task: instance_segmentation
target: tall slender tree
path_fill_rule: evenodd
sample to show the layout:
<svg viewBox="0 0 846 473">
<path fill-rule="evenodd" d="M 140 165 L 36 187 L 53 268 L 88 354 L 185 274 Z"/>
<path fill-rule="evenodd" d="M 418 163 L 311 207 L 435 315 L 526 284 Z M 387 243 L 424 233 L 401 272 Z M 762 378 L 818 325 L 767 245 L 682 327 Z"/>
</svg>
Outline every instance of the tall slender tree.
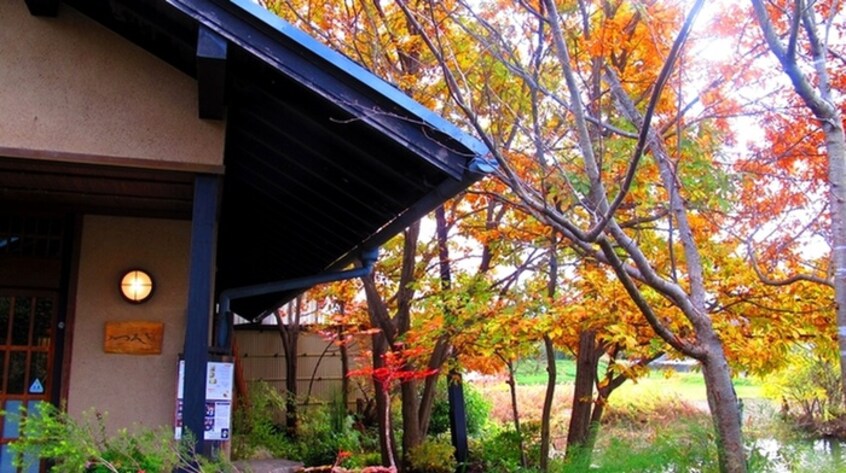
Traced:
<svg viewBox="0 0 846 473">
<path fill-rule="evenodd" d="M 830 216 L 831 281 L 834 291 L 839 344 L 841 380 L 844 393 L 846 395 L 846 137 L 843 118 L 843 95 L 846 90 L 842 72 L 832 80 L 830 60 L 839 61 L 841 72 L 844 65 L 843 51 L 837 52 L 829 42 L 832 34 L 842 35 L 844 31 L 842 5 L 840 1 L 807 2 L 799 0 L 765 3 L 760 0 L 751 0 L 754 15 L 767 46 L 775 57 L 798 97 L 817 122 L 816 126 L 822 133 L 822 142 L 825 152 L 828 186 L 828 212 Z"/>
<path fill-rule="evenodd" d="M 475 4 L 462 3 L 462 10 L 448 12 L 451 22 L 435 21 L 438 5 L 426 1 L 422 7 L 400 0 L 396 1 L 422 36 L 429 52 L 439 64 L 453 103 L 488 145 L 501 167 L 501 176 L 519 198 L 515 204 L 556 230 L 576 251 L 609 267 L 659 336 L 674 349 L 701 362 L 718 441 L 722 470 L 745 473 L 746 465 L 738 406 L 724 349 L 711 317 L 705 283 L 706 271 L 695 232 L 701 231 L 690 219 L 697 212 L 677 171 L 685 156 L 672 154 L 670 145 L 676 137 L 664 135 L 651 126 L 656 113 L 679 121 L 683 112 L 668 105 L 680 102 L 664 89 L 674 70 L 702 2 L 696 1 L 685 19 L 681 14 L 682 4 L 666 3 L 644 5 L 605 1 L 594 5 L 581 2 L 566 9 L 551 0 L 504 5 L 481 12 Z M 503 73 L 521 78 L 526 89 L 540 93 L 527 97 L 544 124 L 566 123 L 566 131 L 553 132 L 540 137 L 544 147 L 532 149 L 536 179 L 530 179 L 512 156 L 504 152 L 486 125 L 486 117 L 479 112 L 492 109 L 492 99 L 504 110 L 503 91 L 490 90 L 489 82 L 479 78 L 479 65 L 463 63 L 465 45 L 450 40 L 450 31 L 465 31 L 485 50 L 493 66 L 481 74 Z M 667 247 L 681 246 L 669 272 L 655 264 L 654 252 L 640 243 L 637 234 L 620 225 L 626 210 L 640 206 L 629 191 L 650 181 L 654 187 L 645 194 L 655 206 L 634 214 L 643 218 L 665 208 L 672 225 L 664 240 Z M 535 22 L 548 31 L 541 38 L 549 46 L 542 80 L 535 80 L 520 52 L 526 49 L 523 35 L 505 35 L 514 25 L 515 17 Z M 572 52 L 583 49 L 601 65 L 584 69 L 602 73 L 603 97 L 613 102 L 613 116 L 596 116 L 584 101 L 590 94 L 579 74 L 583 69 Z M 654 296 L 659 296 L 688 321 L 674 332 L 659 313 L 666 310 Z M 531 129 L 522 129 L 527 144 L 538 142 Z M 603 152 L 603 146 L 617 145 L 617 155 Z M 572 35 L 572 24 L 582 25 L 582 35 Z M 652 162 L 644 163 L 645 150 Z M 561 151 L 554 157 L 545 151 Z M 605 136 L 616 135 L 613 143 Z M 588 38 L 584 31 L 596 31 Z"/>
</svg>

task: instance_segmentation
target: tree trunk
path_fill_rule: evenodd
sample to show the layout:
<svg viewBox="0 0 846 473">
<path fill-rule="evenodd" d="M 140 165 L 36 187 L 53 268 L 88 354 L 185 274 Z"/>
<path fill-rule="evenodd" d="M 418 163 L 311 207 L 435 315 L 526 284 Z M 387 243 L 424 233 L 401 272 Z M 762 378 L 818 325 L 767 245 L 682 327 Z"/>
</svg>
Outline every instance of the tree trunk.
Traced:
<svg viewBox="0 0 846 473">
<path fill-rule="evenodd" d="M 549 336 L 544 335 L 543 339 L 546 355 L 548 378 L 542 413 L 541 425 L 540 464 L 540 468 L 542 472 L 547 472 L 549 467 L 549 457 L 551 437 L 550 432 L 551 413 L 557 376 L 557 371 L 555 361 L 555 353 L 553 343 Z"/>
<path fill-rule="evenodd" d="M 842 399 L 846 400 L 846 139 L 844 133 L 842 118 L 837 114 L 830 121 L 823 124 L 827 152 L 829 159 L 829 200 L 831 208 L 832 232 L 832 257 L 834 280 L 836 313 L 838 328 L 838 340 L 840 352 L 840 363 L 841 385 L 843 392 Z"/>
<path fill-rule="evenodd" d="M 409 459 L 409 454 L 411 449 L 421 444 L 423 440 L 423 436 L 420 429 L 418 413 L 419 405 L 417 382 L 413 380 L 409 380 L 402 383 L 400 387 L 401 394 L 402 423 L 403 427 L 402 438 L 403 456 L 402 460 L 403 470 L 407 471 L 410 467 Z M 410 370 L 415 369 L 411 366 L 404 368 Z"/>
<path fill-rule="evenodd" d="M 510 390 L 511 402 L 513 421 L 518 440 L 518 447 L 520 451 L 521 466 L 525 469 L 528 465 L 528 462 L 522 436 L 522 433 L 518 408 L 515 372 L 514 366 L 512 361 L 509 360 L 505 362 L 508 369 L 508 378 L 507 382 Z"/>
<path fill-rule="evenodd" d="M 590 453 L 587 449 L 589 437 L 592 427 L 592 415 L 594 408 L 593 389 L 597 374 L 599 356 L 595 330 L 584 330 L 580 333 L 576 369 L 576 376 L 573 394 L 573 403 L 567 438 L 567 457 L 569 461 L 576 458 L 580 461 L 585 460 L 589 466 Z"/>
<path fill-rule="evenodd" d="M 297 398 L 298 394 L 297 379 L 298 358 L 296 350 L 298 345 L 297 340 L 298 337 L 290 337 L 293 339 L 288 341 L 292 348 L 286 352 L 286 429 L 289 436 L 296 437 L 298 429 L 297 414 Z"/>
<path fill-rule="evenodd" d="M 721 343 L 712 329 L 711 332 L 700 337 L 702 344 L 707 350 L 706 356 L 701 360 L 708 402 L 717 435 L 717 442 L 721 471 L 731 473 L 743 473 L 747 472 L 747 466 L 741 429 L 741 420 L 738 400 L 732 384 L 730 372 Z"/>
<path fill-rule="evenodd" d="M 274 312 L 277 322 L 279 334 L 282 342 L 285 359 L 285 371 L 286 375 L 285 382 L 286 389 L 285 406 L 286 413 L 285 418 L 286 432 L 289 437 L 293 438 L 297 436 L 298 432 L 297 400 L 298 394 L 297 378 L 298 364 L 298 342 L 300 325 L 301 305 L 301 298 L 296 298 L 294 310 L 289 305 L 287 324 L 283 319 L 279 309 Z"/>
<path fill-rule="evenodd" d="M 340 343 L 339 347 L 341 360 L 342 392 L 342 402 L 346 409 L 349 405 L 350 390 L 349 371 L 349 361 L 347 345 L 344 339 L 344 329 L 342 325 L 338 329 L 338 339 Z"/>
<path fill-rule="evenodd" d="M 373 377 L 376 404 L 377 420 L 379 435 L 380 452 L 383 465 L 388 466 L 395 464 L 396 455 L 390 416 L 390 405 L 389 392 L 382 383 Z M 372 336 L 372 362 L 374 370 L 384 367 L 384 362 L 383 357 L 387 350 L 387 343 L 383 333 L 377 333 Z"/>
<path fill-rule="evenodd" d="M 423 383 L 423 391 L 421 395 L 418 418 L 421 434 L 425 437 L 428 433 L 434 403 L 435 395 L 437 391 L 437 383 L 440 376 L 439 371 L 433 375 L 426 378 Z M 433 370 L 440 370 L 444 364 L 451 348 L 448 336 L 442 335 L 436 342 L 428 363 L 428 369 Z"/>
<path fill-rule="evenodd" d="M 813 4 L 800 9 L 802 4 L 798 1 L 793 12 L 796 28 L 800 25 L 805 30 L 813 60 L 812 64 L 817 76 L 814 81 L 809 80 L 797 62 L 796 48 L 785 48 L 770 19 L 762 0 L 751 0 L 755 15 L 769 48 L 780 62 L 784 72 L 790 79 L 796 93 L 821 124 L 828 161 L 829 195 L 829 205 L 831 214 L 832 252 L 832 269 L 834 284 L 838 341 L 840 352 L 841 387 L 846 401 L 846 137 L 843 120 L 837 100 L 832 92 L 827 65 L 829 51 L 825 41 L 819 34 Z"/>
</svg>

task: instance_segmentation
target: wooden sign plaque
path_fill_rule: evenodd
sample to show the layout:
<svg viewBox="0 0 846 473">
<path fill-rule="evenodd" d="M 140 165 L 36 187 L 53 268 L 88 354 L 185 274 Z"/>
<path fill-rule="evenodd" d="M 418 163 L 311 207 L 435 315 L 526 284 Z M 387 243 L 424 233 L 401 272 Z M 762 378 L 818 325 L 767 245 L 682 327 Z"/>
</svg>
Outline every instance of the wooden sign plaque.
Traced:
<svg viewBox="0 0 846 473">
<path fill-rule="evenodd" d="M 105 328 L 104 349 L 105 353 L 143 355 L 161 354 L 162 350 L 164 323 L 160 322 L 140 321 L 128 321 L 126 322 L 105 322 Z"/>
</svg>

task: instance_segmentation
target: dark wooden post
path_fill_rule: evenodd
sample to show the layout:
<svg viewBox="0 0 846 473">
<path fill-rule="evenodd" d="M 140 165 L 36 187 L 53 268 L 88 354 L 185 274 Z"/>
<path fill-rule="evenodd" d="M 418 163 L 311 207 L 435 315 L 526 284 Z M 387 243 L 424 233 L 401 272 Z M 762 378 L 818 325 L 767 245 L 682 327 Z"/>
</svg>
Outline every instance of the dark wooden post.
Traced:
<svg viewBox="0 0 846 473">
<path fill-rule="evenodd" d="M 194 180 L 194 192 L 191 239 L 187 317 L 184 346 L 185 369 L 183 399 L 183 432 L 190 431 L 195 437 L 198 452 L 204 453 L 203 444 L 205 409 L 205 390 L 209 343 L 209 330 L 213 299 L 218 206 L 220 186 L 219 176 L 199 175 Z"/>
<path fill-rule="evenodd" d="M 460 373 L 456 370 L 451 370 L 448 376 L 448 392 L 449 412 L 452 442 L 455 449 L 455 457 L 458 464 L 457 472 L 462 473 L 467 470 L 468 452 L 467 429 L 467 425 L 465 403 L 463 389 L 463 381 Z"/>
</svg>

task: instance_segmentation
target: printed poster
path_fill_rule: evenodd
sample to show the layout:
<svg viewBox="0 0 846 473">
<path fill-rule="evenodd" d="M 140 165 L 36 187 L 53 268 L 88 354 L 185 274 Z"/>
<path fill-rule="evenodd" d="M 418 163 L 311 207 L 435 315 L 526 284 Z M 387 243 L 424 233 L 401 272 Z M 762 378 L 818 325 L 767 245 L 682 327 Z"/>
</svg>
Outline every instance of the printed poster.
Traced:
<svg viewBox="0 0 846 473">
<path fill-rule="evenodd" d="M 225 441 L 230 439 L 232 399 L 234 376 L 234 364 L 229 362 L 208 362 L 206 377 L 206 398 L 204 424 L 204 440 Z M 184 381 L 184 360 L 180 360 L 178 370 L 177 399 L 175 417 L 175 438 L 180 440 L 182 432 L 183 416 Z"/>
</svg>

